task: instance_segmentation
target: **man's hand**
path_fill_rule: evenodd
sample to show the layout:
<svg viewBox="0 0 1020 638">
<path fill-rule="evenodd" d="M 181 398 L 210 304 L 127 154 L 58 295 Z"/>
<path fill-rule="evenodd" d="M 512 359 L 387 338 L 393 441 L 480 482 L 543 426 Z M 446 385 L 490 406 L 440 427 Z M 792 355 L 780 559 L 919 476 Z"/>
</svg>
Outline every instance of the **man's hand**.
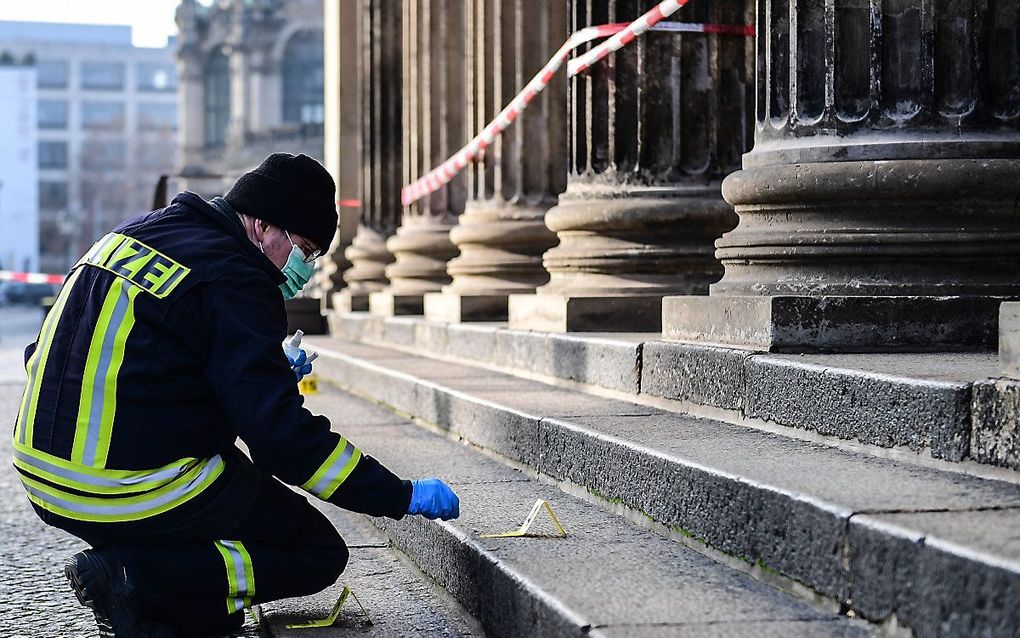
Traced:
<svg viewBox="0 0 1020 638">
<path fill-rule="evenodd" d="M 296 354 L 292 359 L 292 354 L 288 353 L 286 356 L 295 374 L 296 380 L 299 381 L 306 375 L 312 372 L 312 365 L 303 349 L 298 349 Z"/>
<path fill-rule="evenodd" d="M 421 515 L 427 518 L 447 520 L 459 518 L 459 499 L 452 489 L 440 480 L 435 478 L 424 479 L 412 481 L 413 489 L 411 500 L 407 514 Z"/>
</svg>

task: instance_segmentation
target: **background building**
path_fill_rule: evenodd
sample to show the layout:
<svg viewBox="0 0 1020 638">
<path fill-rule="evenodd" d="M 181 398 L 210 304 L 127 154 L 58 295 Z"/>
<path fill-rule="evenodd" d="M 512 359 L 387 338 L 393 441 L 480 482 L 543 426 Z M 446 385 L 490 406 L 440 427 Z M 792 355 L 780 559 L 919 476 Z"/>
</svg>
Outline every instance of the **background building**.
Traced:
<svg viewBox="0 0 1020 638">
<path fill-rule="evenodd" d="M 36 105 L 35 88 L 36 83 L 35 70 L 30 57 L 19 64 L 0 56 L 0 146 L 5 152 L 0 155 L 0 269 L 17 270 L 34 270 L 38 265 L 39 249 L 38 228 L 36 141 L 35 112 Z"/>
<path fill-rule="evenodd" d="M 40 268 L 48 272 L 64 272 L 93 241 L 122 219 L 150 206 L 155 183 L 161 173 L 170 172 L 176 166 L 177 88 L 171 41 L 163 48 L 139 48 L 131 45 L 131 27 L 19 22 L 0 22 L 0 48 L 16 56 L 35 55 L 37 74 Z"/>
<path fill-rule="evenodd" d="M 179 185 L 206 195 L 218 194 L 240 174 L 257 165 L 267 154 L 278 151 L 307 154 L 321 161 L 323 145 L 323 5 L 321 0 L 258 1 L 221 1 L 208 6 L 192 0 L 182 0 L 175 15 L 179 31 L 176 54 L 180 84 L 178 95 L 181 118 L 181 173 L 192 176 Z M 197 179 L 195 175 L 213 175 L 208 179 Z"/>
</svg>

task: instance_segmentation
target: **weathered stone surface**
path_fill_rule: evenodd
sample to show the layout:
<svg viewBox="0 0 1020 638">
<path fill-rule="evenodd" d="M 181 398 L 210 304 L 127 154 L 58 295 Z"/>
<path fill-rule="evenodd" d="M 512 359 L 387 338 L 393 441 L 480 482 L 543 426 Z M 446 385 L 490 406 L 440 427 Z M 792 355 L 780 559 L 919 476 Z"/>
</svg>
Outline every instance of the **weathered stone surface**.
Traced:
<svg viewBox="0 0 1020 638">
<path fill-rule="evenodd" d="M 496 334 L 496 349 L 493 361 L 497 366 L 513 369 L 534 371 L 545 374 L 551 367 L 551 353 L 548 339 L 545 333 L 533 331 L 515 330 L 499 330 Z"/>
<path fill-rule="evenodd" d="M 387 319 L 383 323 L 382 339 L 384 343 L 406 347 L 415 345 L 416 327 L 418 324 L 404 317 L 393 317 Z"/>
<path fill-rule="evenodd" d="M 495 351 L 497 334 L 496 330 L 487 326 L 478 326 L 467 324 L 447 324 L 446 328 L 447 334 L 447 352 L 450 356 L 492 364 L 496 363 Z"/>
<path fill-rule="evenodd" d="M 744 364 L 746 379 L 745 416 L 815 431 L 825 435 L 887 447 L 906 446 L 916 451 L 929 447 L 933 457 L 957 461 L 965 457 L 970 446 L 970 384 L 896 378 L 881 374 L 827 367 L 820 364 L 806 363 L 796 358 L 771 355 L 749 357 Z"/>
<path fill-rule="evenodd" d="M 742 350 L 656 341 L 647 341 L 642 346 L 642 360 L 640 386 L 640 393 L 731 410 L 742 410 L 744 404 L 745 386 L 745 376 L 744 363 L 751 353 Z"/>
<path fill-rule="evenodd" d="M 1016 379 L 1020 379 L 1020 302 L 1005 302 L 1000 305 L 999 314 L 999 344 L 998 349 L 1001 374 Z"/>
<path fill-rule="evenodd" d="M 998 307 L 1004 297 L 818 296 L 712 296 L 667 297 L 663 301 L 663 337 L 672 340 L 718 344 L 777 352 L 872 352 L 977 351 L 994 349 L 997 337 Z"/>
<path fill-rule="evenodd" d="M 661 296 L 618 296 L 586 297 L 549 293 L 533 295 L 509 295 L 509 324 L 513 329 L 552 332 L 608 332 L 659 331 L 661 326 Z"/>
<path fill-rule="evenodd" d="M 1015 603 L 1020 591 L 1020 543 L 1015 534 L 1001 534 L 1002 529 L 1015 529 L 1020 522 L 1020 513 L 1016 510 L 994 511 L 928 512 L 855 516 L 849 526 L 849 557 L 855 605 L 869 619 L 880 621 L 895 613 L 900 623 L 912 627 L 918 636 L 1012 636 L 1020 625 L 1020 610 Z"/>
<path fill-rule="evenodd" d="M 976 461 L 1020 470 L 1020 382 L 1009 379 L 998 379 L 975 383 L 973 387 L 972 416 L 971 455 Z"/>
<path fill-rule="evenodd" d="M 616 401 L 583 394 L 585 416 L 553 417 L 565 405 L 569 412 L 577 405 L 559 398 L 566 390 L 541 391 L 542 384 L 479 369 L 473 377 L 456 376 L 441 382 L 408 378 L 409 359 L 385 360 L 394 377 L 424 388 L 449 415 L 461 408 L 472 428 L 457 431 L 470 442 L 525 463 L 553 479 L 570 481 L 605 499 L 642 511 L 656 520 L 703 540 L 713 547 L 771 568 L 841 602 L 859 598 L 869 614 L 881 616 L 930 577 L 917 570 L 917 560 L 889 561 L 887 552 L 896 550 L 901 539 L 934 534 L 959 547 L 940 556 L 940 568 L 998 582 L 995 569 L 1017 555 L 1010 524 L 982 523 L 981 533 L 971 541 L 965 533 L 948 533 L 922 519 L 894 520 L 872 543 L 858 542 L 855 563 L 865 576 L 855 580 L 847 571 L 848 523 L 887 512 L 943 511 L 970 514 L 978 510 L 1020 510 L 1020 485 L 918 466 L 806 442 L 735 425 L 654 410 L 647 413 L 613 417 Z M 513 420 L 523 413 L 540 424 L 526 436 L 539 437 L 532 450 L 517 437 L 523 428 Z M 970 617 L 968 628 L 993 627 L 997 621 L 990 616 Z M 956 613 L 952 597 L 946 595 L 943 615 Z M 485 413 L 473 412 L 470 406 L 484 403 Z M 916 616 L 909 616 L 919 628 L 928 627 Z"/>
<path fill-rule="evenodd" d="M 424 314 L 428 320 L 455 323 L 471 321 L 505 321 L 507 317 L 507 295 L 475 294 L 459 294 L 452 292 L 426 293 L 424 301 Z"/>
<path fill-rule="evenodd" d="M 489 636 L 584 636 L 592 626 L 594 635 L 605 629 L 669 628 L 674 635 L 700 635 L 704 627 L 725 624 L 733 636 L 755 636 L 763 619 L 780 624 L 816 622 L 825 635 L 855 635 L 850 628 L 867 635 L 868 631 L 787 597 L 674 542 L 637 527 L 590 504 L 580 502 L 547 485 L 540 484 L 460 444 L 410 426 L 367 429 L 362 447 L 402 475 L 416 475 L 424 469 L 448 480 L 461 498 L 461 518 L 444 524 L 411 517 L 398 522 L 385 519 L 374 520 L 431 577 L 450 592 L 483 623 Z M 569 533 L 568 538 L 482 539 L 478 535 L 517 528 L 537 497 L 549 501 Z M 339 393 L 324 393 L 310 399 L 313 406 L 328 413 L 343 413 L 354 400 Z M 540 516 L 533 529 L 538 534 L 550 534 L 555 530 L 547 519 Z"/>
<path fill-rule="evenodd" d="M 642 346 L 639 339 L 621 340 L 609 336 L 587 335 L 583 338 L 562 334 L 548 334 L 549 369 L 537 368 L 533 370 L 553 377 L 637 394 L 639 390 L 642 356 Z"/>
<path fill-rule="evenodd" d="M 423 311 L 423 295 L 409 294 L 398 295 L 384 290 L 371 293 L 369 299 L 369 309 L 372 315 L 387 317 L 405 315 L 421 315 Z"/>
</svg>

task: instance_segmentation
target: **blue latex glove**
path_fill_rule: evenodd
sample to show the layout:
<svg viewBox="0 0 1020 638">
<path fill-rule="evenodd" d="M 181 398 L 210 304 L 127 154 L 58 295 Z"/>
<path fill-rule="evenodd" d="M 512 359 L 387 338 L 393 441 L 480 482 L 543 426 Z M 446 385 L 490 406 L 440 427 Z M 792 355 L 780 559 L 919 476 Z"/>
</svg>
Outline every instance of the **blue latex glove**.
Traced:
<svg viewBox="0 0 1020 638">
<path fill-rule="evenodd" d="M 447 520 L 459 518 L 459 499 L 452 489 L 440 480 L 435 478 L 412 480 L 413 490 L 411 500 L 407 514 L 421 515 L 427 518 Z"/>
<path fill-rule="evenodd" d="M 286 353 L 287 359 L 295 374 L 296 380 L 299 381 L 306 375 L 312 372 L 312 364 L 306 361 L 307 355 L 303 349 L 296 349 L 297 354 L 290 352 Z"/>
</svg>

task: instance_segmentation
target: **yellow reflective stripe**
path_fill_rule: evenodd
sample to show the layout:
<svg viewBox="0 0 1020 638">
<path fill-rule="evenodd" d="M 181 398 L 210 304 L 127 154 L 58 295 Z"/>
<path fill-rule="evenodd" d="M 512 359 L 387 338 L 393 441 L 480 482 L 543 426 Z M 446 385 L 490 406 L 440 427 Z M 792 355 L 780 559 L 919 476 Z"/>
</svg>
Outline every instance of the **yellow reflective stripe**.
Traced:
<svg viewBox="0 0 1020 638">
<path fill-rule="evenodd" d="M 134 325 L 134 301 L 141 290 L 125 279 L 118 278 L 111 285 L 103 304 L 92 335 L 83 376 L 71 460 L 80 464 L 103 468 L 107 462 L 116 408 L 117 377 L 123 361 L 127 338 Z"/>
<path fill-rule="evenodd" d="M 123 362 L 127 339 L 135 323 L 134 302 L 141 289 L 131 285 L 127 291 L 128 299 L 126 315 L 115 336 L 113 347 L 113 357 L 110 370 L 107 375 L 104 391 L 104 402 L 100 427 L 98 444 L 94 464 L 105 468 L 108 459 L 116 408 L 116 396 L 117 380 L 121 366 Z"/>
<path fill-rule="evenodd" d="M 31 444 L 33 436 L 34 424 L 42 382 L 51 345 L 63 308 L 80 273 L 80 270 L 74 270 L 63 286 L 53 306 L 47 315 L 42 327 L 36 349 L 26 365 L 28 380 L 23 397 L 16 429 L 15 440 L 23 444 Z"/>
<path fill-rule="evenodd" d="M 305 490 L 324 500 L 329 499 L 354 470 L 361 458 L 361 452 L 343 436 L 334 450 L 308 481 L 300 487 Z"/>
<path fill-rule="evenodd" d="M 87 437 L 89 433 L 93 403 L 99 389 L 97 382 L 97 369 L 102 359 L 104 344 L 113 312 L 122 294 L 125 280 L 117 278 L 111 285 L 102 306 L 92 334 L 82 381 L 71 459 L 78 464 L 84 464 L 84 453 Z M 94 459 L 90 458 L 88 464 L 92 464 Z M 101 380 L 105 381 L 105 374 Z"/>
<path fill-rule="evenodd" d="M 42 508 L 70 519 L 93 522 L 124 522 L 144 519 L 170 510 L 190 500 L 202 492 L 218 478 L 224 470 L 223 458 L 217 455 L 195 467 L 167 486 L 144 494 L 122 498 L 99 498 L 69 493 L 24 475 L 19 476 L 31 501 Z"/>
<path fill-rule="evenodd" d="M 219 540 L 214 543 L 224 561 L 227 574 L 228 588 L 228 593 L 226 602 L 228 613 L 233 613 L 251 605 L 255 592 L 254 573 L 251 556 L 242 542 L 229 540 Z"/>
<path fill-rule="evenodd" d="M 168 485 L 203 461 L 195 458 L 184 458 L 154 470 L 98 470 L 29 448 L 16 443 L 14 463 L 15 467 L 34 476 L 68 488 L 99 495 L 108 494 L 120 495 L 146 492 Z"/>
</svg>

